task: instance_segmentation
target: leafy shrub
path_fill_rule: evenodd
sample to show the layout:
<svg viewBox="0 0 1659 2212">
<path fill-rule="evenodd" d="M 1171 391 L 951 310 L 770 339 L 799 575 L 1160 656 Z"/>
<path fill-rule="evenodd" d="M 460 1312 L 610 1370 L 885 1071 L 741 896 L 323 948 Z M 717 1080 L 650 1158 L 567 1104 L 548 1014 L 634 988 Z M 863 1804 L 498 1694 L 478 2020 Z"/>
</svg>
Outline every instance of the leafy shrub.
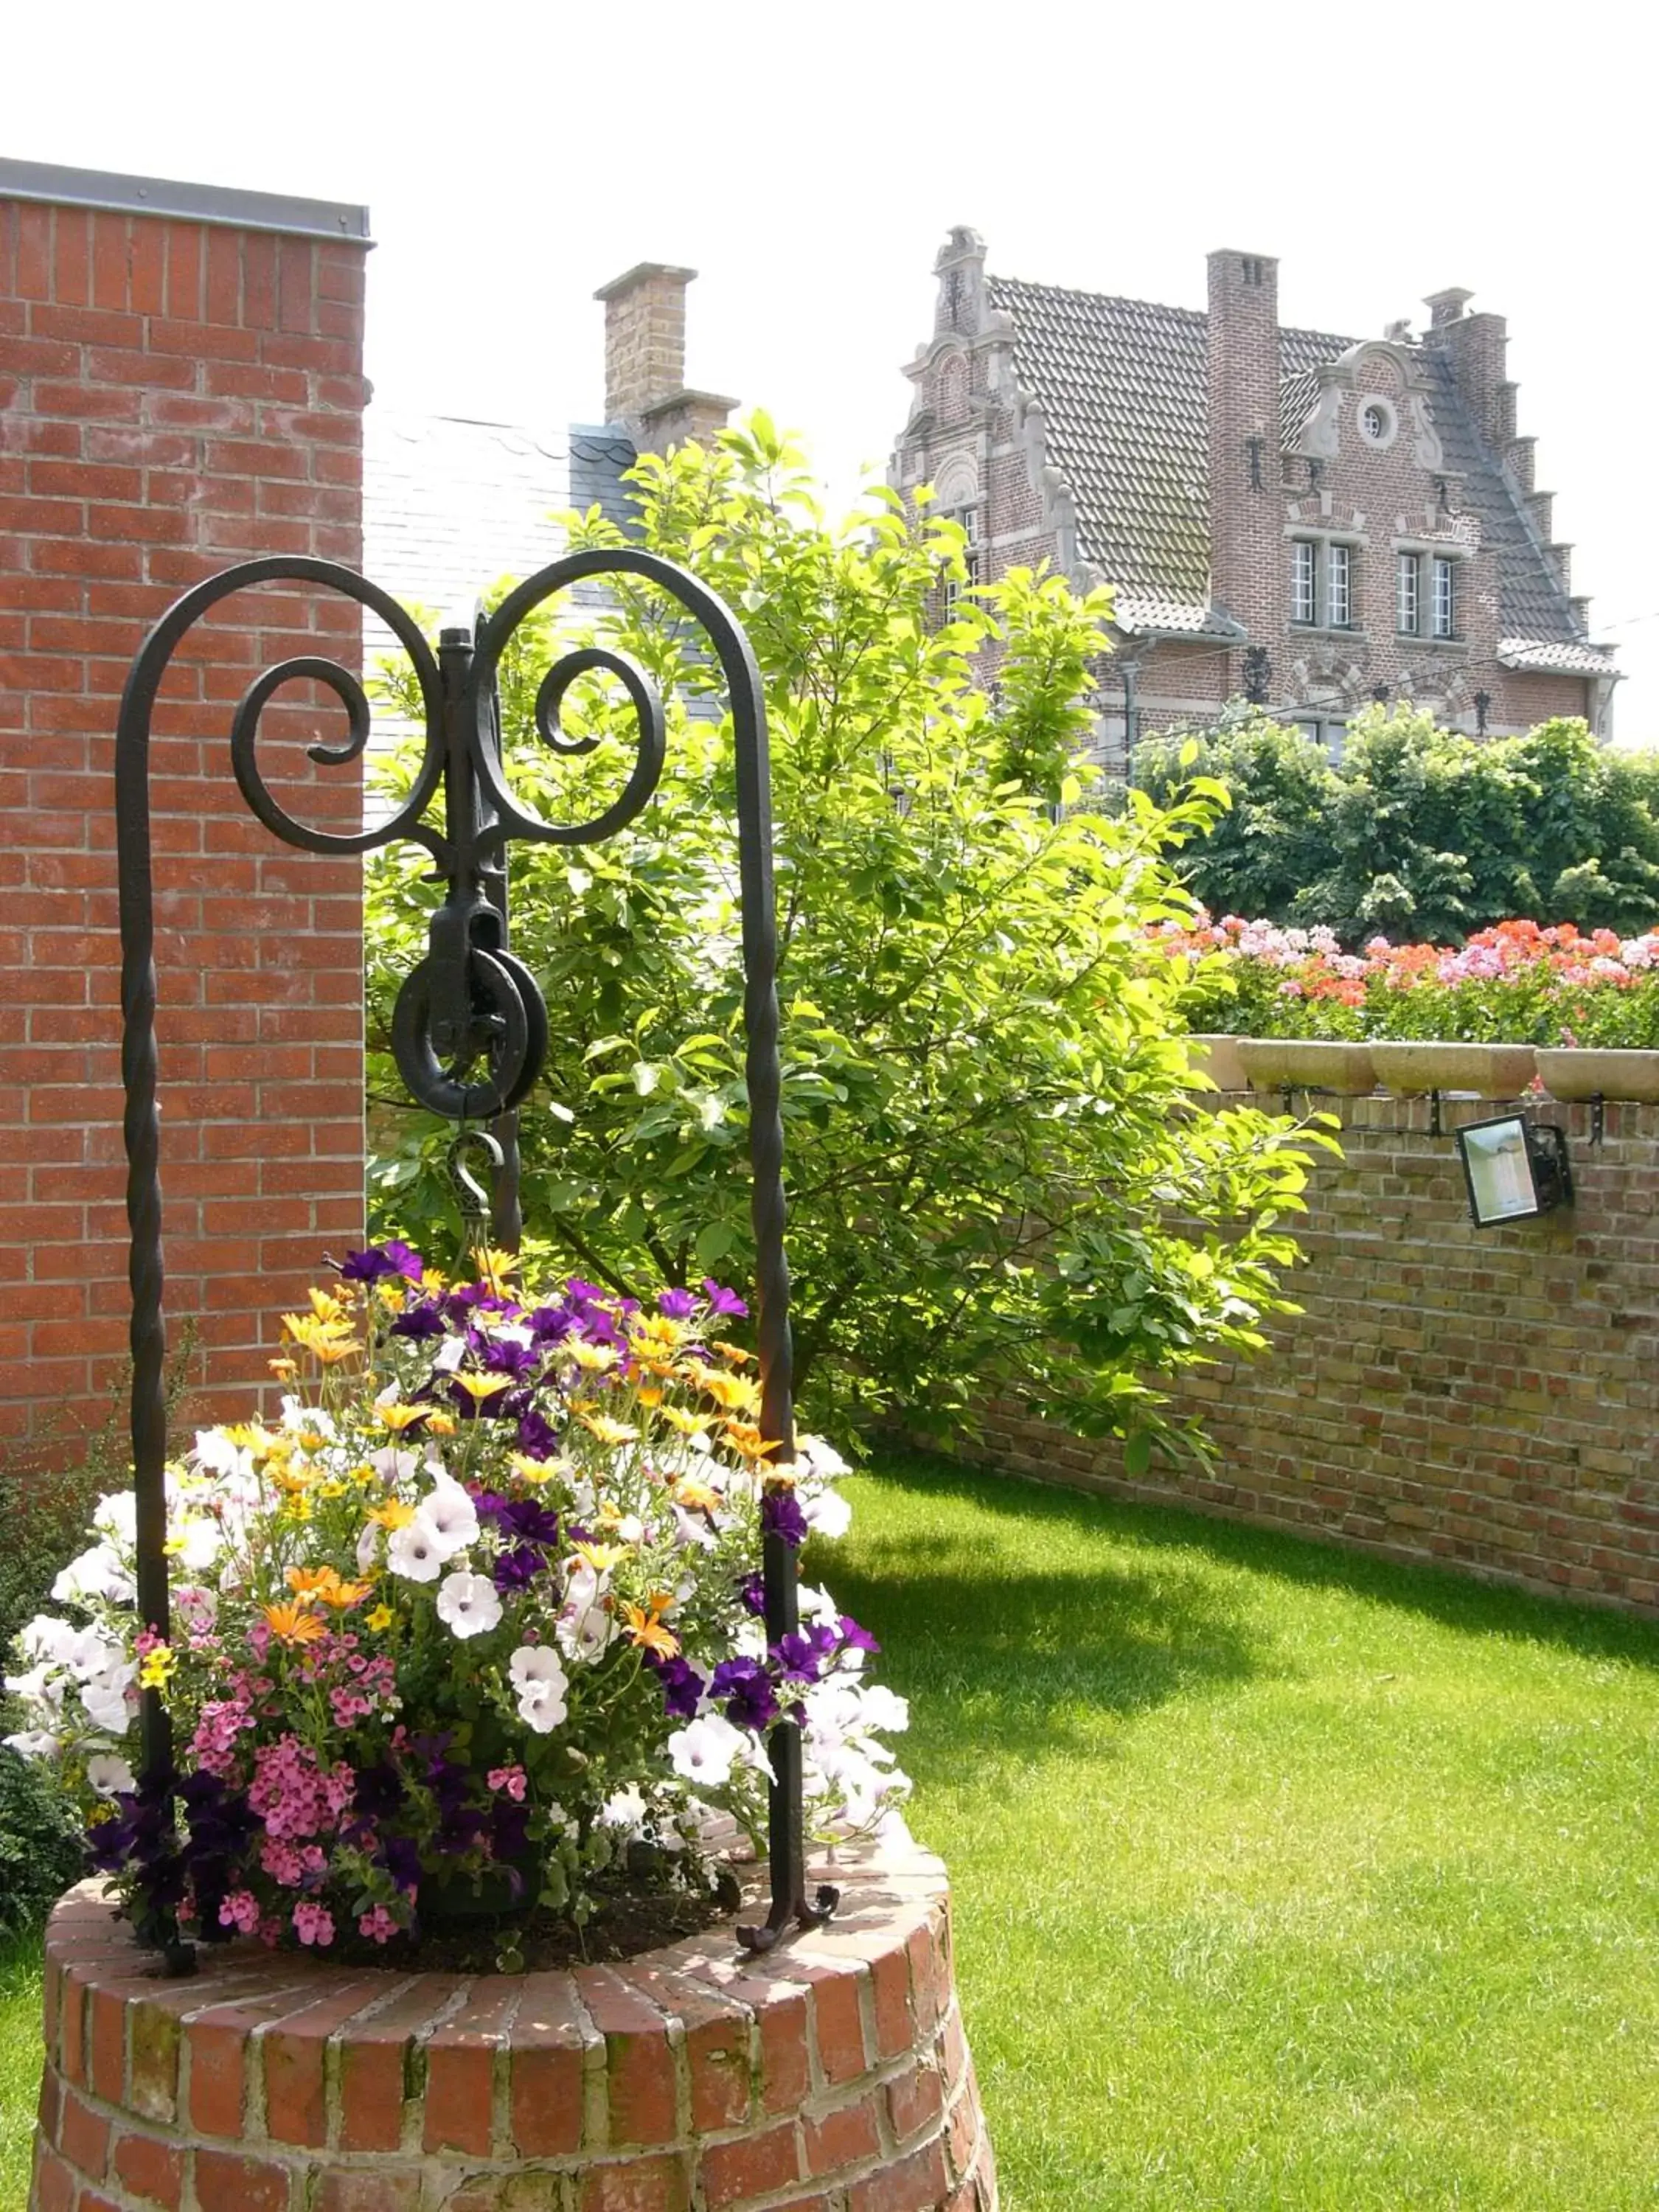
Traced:
<svg viewBox="0 0 1659 2212">
<path fill-rule="evenodd" d="M 0 1745 L 0 1936 L 19 1934 L 40 1919 L 62 1892 L 79 1877 L 84 1865 L 81 1826 L 74 1808 L 46 1769 Z"/>
</svg>

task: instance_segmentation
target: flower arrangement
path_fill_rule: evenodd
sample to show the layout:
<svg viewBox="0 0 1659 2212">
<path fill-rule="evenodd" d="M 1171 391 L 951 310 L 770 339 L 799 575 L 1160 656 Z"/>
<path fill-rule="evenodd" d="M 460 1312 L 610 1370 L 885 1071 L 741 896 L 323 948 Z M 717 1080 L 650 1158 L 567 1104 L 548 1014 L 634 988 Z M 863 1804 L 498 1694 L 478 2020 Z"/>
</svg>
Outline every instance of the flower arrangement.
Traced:
<svg viewBox="0 0 1659 2212">
<path fill-rule="evenodd" d="M 1215 922 L 1201 910 L 1192 927 L 1164 924 L 1150 934 L 1156 950 L 1191 965 L 1187 1010 L 1192 1029 L 1261 1036 L 1420 1039 L 1659 1048 L 1659 932 L 1625 939 L 1610 931 L 1582 932 L 1569 923 L 1546 928 L 1526 919 L 1506 921 L 1473 935 L 1460 949 L 1371 940 L 1361 953 L 1345 953 L 1328 929 L 1290 929 L 1231 915 Z"/>
<path fill-rule="evenodd" d="M 802 1725 L 809 1830 L 821 1838 L 874 1830 L 908 1789 L 881 1736 L 907 1725 L 905 1702 L 867 1677 L 874 1641 L 819 1588 L 800 1589 L 801 1630 L 769 1646 L 757 1568 L 763 1531 L 793 1547 L 847 1527 L 837 1454 L 810 1437 L 785 1468 L 761 1430 L 752 1354 L 725 1334 L 747 1308 L 718 1283 L 663 1291 L 652 1310 L 574 1279 L 547 1297 L 520 1285 L 505 1255 L 479 1254 L 477 1280 L 452 1285 L 398 1242 L 349 1254 L 306 1312 L 285 1316 L 280 1416 L 204 1430 L 167 1478 L 173 1618 L 165 1642 L 135 1612 L 133 1494 L 106 1496 L 94 1511 L 91 1547 L 63 1572 L 52 1595 L 67 1611 L 36 1617 L 18 1638 L 25 1670 L 5 1683 L 28 1716 L 12 1747 L 52 1763 L 83 1803 L 93 1865 L 115 1880 L 142 1933 L 178 1921 L 205 1941 L 249 1933 L 269 1943 L 383 1948 L 470 1909 L 551 1913 L 578 1927 L 619 1893 L 709 1893 L 712 1836 L 764 1830 L 769 1725 L 786 1711 Z M 171 1715 L 178 1771 L 165 1793 L 135 1780 L 139 1689 L 159 1691 Z"/>
</svg>

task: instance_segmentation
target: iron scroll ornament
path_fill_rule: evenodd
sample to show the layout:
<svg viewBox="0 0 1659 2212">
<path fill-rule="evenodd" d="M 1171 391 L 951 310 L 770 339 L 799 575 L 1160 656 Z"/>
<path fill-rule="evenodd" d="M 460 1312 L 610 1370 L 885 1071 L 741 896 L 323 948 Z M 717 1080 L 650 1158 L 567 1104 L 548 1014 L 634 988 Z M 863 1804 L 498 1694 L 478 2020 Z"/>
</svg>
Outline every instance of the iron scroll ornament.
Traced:
<svg viewBox="0 0 1659 2212">
<path fill-rule="evenodd" d="M 402 985 L 393 1017 L 393 1053 L 415 1097 L 462 1125 L 509 1115 L 534 1084 L 547 1047 L 547 1012 L 534 976 L 507 949 L 507 848 L 511 841 L 576 845 L 602 842 L 637 817 L 657 787 L 666 757 L 663 703 L 643 672 L 621 653 L 589 646 L 562 656 L 542 679 L 534 709 L 538 736 L 567 757 L 590 750 L 593 740 L 566 738 L 558 723 L 562 699 L 579 675 L 602 669 L 619 679 L 634 706 L 639 751 L 623 793 L 592 821 L 550 823 L 518 804 L 502 767 L 496 676 L 504 648 L 524 618 L 569 585 L 593 576 L 635 575 L 670 594 L 708 635 L 726 682 L 734 734 L 745 1045 L 763 1434 L 781 1439 L 773 1464 L 789 1462 L 793 1436 L 769 755 L 761 679 L 746 636 L 725 604 L 687 571 L 644 550 L 620 546 L 570 554 L 520 583 L 474 632 L 446 629 L 435 653 L 408 611 L 362 574 L 313 556 L 274 556 L 235 564 L 185 592 L 150 631 L 131 668 L 118 715 L 115 769 L 132 1377 L 130 1416 L 136 1497 L 137 1601 L 143 1620 L 164 1638 L 170 1632 L 164 1472 L 167 1432 L 149 748 L 155 701 L 180 641 L 222 600 L 260 584 L 310 583 L 337 592 L 380 617 L 410 658 L 425 712 L 424 748 L 410 793 L 389 821 L 353 833 L 322 830 L 294 818 L 270 790 L 258 766 L 258 722 L 266 703 L 285 683 L 311 678 L 334 692 L 348 718 L 344 743 L 310 746 L 308 757 L 323 768 L 356 762 L 369 742 L 370 708 L 359 677 L 329 659 L 302 655 L 261 673 L 232 718 L 231 767 L 250 811 L 284 842 L 324 854 L 356 855 L 404 838 L 428 850 L 447 890 L 430 922 L 428 953 Z M 835 1909 L 834 1891 L 806 1895 L 800 1730 L 787 1716 L 769 1735 L 769 1913 L 764 1924 L 738 1931 L 748 1948 L 767 1950 L 792 1926 L 816 1924 Z M 799 1628 L 795 1556 L 779 1534 L 762 1540 L 765 1628 L 772 1644 Z M 169 1717 L 156 1690 L 141 1692 L 141 1764 L 145 1788 L 166 1793 L 173 1774 Z M 167 1954 L 176 1971 L 190 1971 L 189 1947 L 173 1942 Z M 443 830 L 424 819 L 442 786 Z"/>
</svg>

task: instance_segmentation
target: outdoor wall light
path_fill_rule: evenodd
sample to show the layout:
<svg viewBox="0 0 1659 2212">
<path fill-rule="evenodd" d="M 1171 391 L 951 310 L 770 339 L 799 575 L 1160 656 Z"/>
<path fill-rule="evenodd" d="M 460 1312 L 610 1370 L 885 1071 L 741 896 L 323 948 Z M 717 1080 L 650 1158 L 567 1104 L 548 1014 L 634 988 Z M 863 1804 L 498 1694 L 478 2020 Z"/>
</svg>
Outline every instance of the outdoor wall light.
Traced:
<svg viewBox="0 0 1659 2212">
<path fill-rule="evenodd" d="M 1536 1125 L 1518 1114 L 1467 1124 L 1455 1133 L 1466 1180 L 1472 1218 L 1478 1227 L 1540 1216 L 1573 1199 L 1565 1131 L 1554 1125 Z"/>
</svg>

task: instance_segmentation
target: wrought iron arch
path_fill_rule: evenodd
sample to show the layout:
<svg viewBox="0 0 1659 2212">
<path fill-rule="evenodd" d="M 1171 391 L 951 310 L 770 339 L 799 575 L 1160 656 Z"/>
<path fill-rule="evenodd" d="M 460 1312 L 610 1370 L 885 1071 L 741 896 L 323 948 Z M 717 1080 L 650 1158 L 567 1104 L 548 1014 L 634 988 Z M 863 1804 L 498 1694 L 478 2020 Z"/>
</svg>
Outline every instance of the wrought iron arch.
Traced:
<svg viewBox="0 0 1659 2212">
<path fill-rule="evenodd" d="M 137 1508 L 137 1604 L 144 1623 L 167 1636 L 165 1325 L 149 757 L 155 702 L 180 642 L 199 620 L 234 593 L 270 582 L 320 585 L 379 616 L 416 671 L 425 719 L 422 756 L 410 793 L 388 821 L 353 833 L 327 831 L 297 820 L 275 797 L 258 765 L 258 726 L 265 705 L 285 683 L 310 678 L 334 693 L 348 717 L 344 743 L 311 745 L 308 757 L 324 768 L 354 763 L 368 744 L 371 711 L 360 677 L 337 662 L 315 654 L 288 659 L 259 674 L 236 707 L 229 732 L 232 769 L 249 810 L 281 840 L 320 854 L 359 854 L 404 838 L 430 853 L 447 890 L 429 924 L 428 952 L 402 984 L 393 1018 L 393 1056 L 416 1098 L 463 1125 L 498 1117 L 496 1231 L 517 1243 L 516 1154 L 510 1115 L 539 1075 L 549 1039 L 546 1011 L 535 977 L 508 949 L 506 854 L 513 841 L 578 845 L 604 841 L 637 817 L 657 788 L 665 761 L 665 713 L 651 678 L 627 656 L 600 645 L 575 648 L 553 662 L 537 692 L 534 721 L 541 740 L 568 757 L 590 750 L 595 740 L 565 737 L 558 715 L 571 684 L 598 670 L 617 678 L 633 706 L 638 753 L 623 792 L 590 822 L 551 823 L 519 803 L 503 764 L 496 681 L 502 653 L 522 621 L 568 586 L 588 578 L 635 575 L 674 599 L 709 640 L 725 681 L 733 728 L 759 1370 L 763 1433 L 781 1439 L 774 1465 L 793 1457 L 793 1426 L 769 754 L 763 687 L 748 639 L 725 603 L 686 570 L 641 548 L 614 547 L 569 554 L 521 582 L 475 630 L 445 629 L 435 653 L 406 609 L 356 570 L 313 556 L 274 556 L 238 563 L 187 591 L 149 633 L 130 670 L 118 717 L 115 765 L 132 1374 L 130 1413 Z M 833 1890 L 806 1897 L 799 1728 L 784 1717 L 769 1737 L 770 1911 L 764 1925 L 738 1930 L 750 1948 L 768 1949 L 791 1925 L 817 1923 L 834 1909 Z M 765 1626 L 771 1643 L 799 1627 L 795 1555 L 780 1535 L 763 1539 Z M 141 1692 L 142 1778 L 151 1790 L 170 1791 L 173 1771 L 169 1719 L 158 1692 Z M 424 818 L 442 787 L 442 829 Z M 176 1969 L 189 1971 L 187 1946 L 169 1951 Z"/>
</svg>

